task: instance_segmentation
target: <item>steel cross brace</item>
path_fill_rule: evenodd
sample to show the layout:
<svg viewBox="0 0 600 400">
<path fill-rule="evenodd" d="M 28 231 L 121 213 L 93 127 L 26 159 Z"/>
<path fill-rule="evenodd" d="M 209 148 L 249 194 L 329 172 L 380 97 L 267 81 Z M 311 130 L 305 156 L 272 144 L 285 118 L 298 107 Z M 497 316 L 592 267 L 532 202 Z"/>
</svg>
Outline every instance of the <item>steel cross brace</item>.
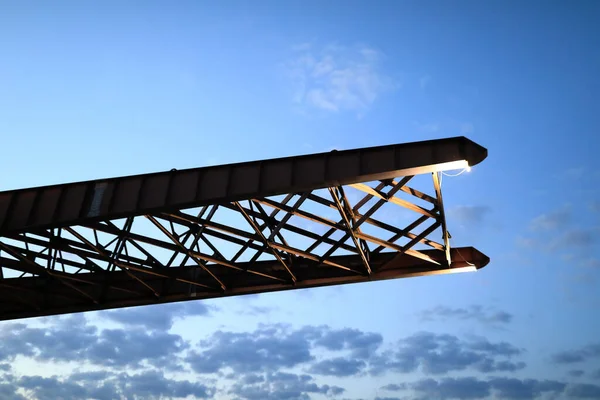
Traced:
<svg viewBox="0 0 600 400">
<path fill-rule="evenodd" d="M 486 265 L 488 258 L 473 248 L 451 249 L 438 167 L 419 166 L 412 154 L 433 154 L 428 158 L 448 167 L 458 164 L 463 153 L 469 164 L 482 158 L 461 150 L 462 142 L 449 141 L 438 148 L 429 143 L 417 146 L 364 149 L 357 152 L 339 152 L 306 159 L 301 158 L 261 163 L 258 177 L 254 175 L 254 164 L 122 179 L 116 184 L 102 182 L 11 193 L 8 197 L 0 193 L 0 319 L 7 319 L 244 294 L 471 270 Z M 201 203 L 185 202 L 193 196 L 220 200 Z M 409 214 L 400 222 L 387 218 L 395 212 Z M 84 202 L 78 207 L 71 205 L 80 193 Z M 443 147 L 454 156 L 440 156 Z M 433 239 L 441 231 L 442 243 Z M 431 172 L 433 181 L 423 181 Z"/>
</svg>

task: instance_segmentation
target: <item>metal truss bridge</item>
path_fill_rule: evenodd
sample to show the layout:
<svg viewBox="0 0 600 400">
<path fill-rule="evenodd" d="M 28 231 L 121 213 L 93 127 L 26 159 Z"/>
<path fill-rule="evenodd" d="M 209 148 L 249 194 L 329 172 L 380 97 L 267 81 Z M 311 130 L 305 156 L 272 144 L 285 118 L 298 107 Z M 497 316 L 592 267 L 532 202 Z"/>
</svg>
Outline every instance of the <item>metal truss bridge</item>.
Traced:
<svg viewBox="0 0 600 400">
<path fill-rule="evenodd" d="M 463 137 L 444 139 L 181 170 L 0 192 L 0 320 L 40 316 L 331 285 L 477 270 L 487 264 L 490 259 L 473 247 L 451 248 L 441 191 L 441 171 L 466 168 L 484 161 L 488 150 Z"/>
</svg>

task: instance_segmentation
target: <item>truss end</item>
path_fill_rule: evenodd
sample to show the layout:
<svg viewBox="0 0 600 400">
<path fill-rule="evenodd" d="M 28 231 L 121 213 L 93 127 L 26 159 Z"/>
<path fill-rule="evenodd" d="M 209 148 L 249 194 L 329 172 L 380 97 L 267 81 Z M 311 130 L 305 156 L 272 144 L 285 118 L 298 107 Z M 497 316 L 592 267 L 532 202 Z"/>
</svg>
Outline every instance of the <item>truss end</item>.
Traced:
<svg viewBox="0 0 600 400">
<path fill-rule="evenodd" d="M 473 247 L 467 247 L 458 249 L 456 248 L 451 249 L 452 257 L 452 263 L 451 267 L 452 269 L 469 267 L 473 270 L 478 270 L 483 268 L 488 265 L 490 261 L 489 257 Z"/>
<path fill-rule="evenodd" d="M 469 168 L 480 163 L 487 158 L 488 154 L 488 149 L 480 145 L 465 137 L 462 137 L 464 149 L 464 156 Z"/>
</svg>

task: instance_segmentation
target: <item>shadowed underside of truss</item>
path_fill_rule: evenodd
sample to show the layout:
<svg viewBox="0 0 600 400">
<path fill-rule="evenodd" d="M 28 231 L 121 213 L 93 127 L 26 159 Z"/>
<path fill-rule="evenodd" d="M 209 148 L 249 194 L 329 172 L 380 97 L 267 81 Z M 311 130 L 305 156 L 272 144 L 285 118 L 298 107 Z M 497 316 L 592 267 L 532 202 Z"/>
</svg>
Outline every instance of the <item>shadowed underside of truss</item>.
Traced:
<svg viewBox="0 0 600 400">
<path fill-rule="evenodd" d="M 486 265 L 490 260 L 474 248 L 451 248 L 441 191 L 440 170 L 475 165 L 487 156 L 485 149 L 464 138 L 447 139 L 253 162 L 21 190 L 0 193 L 0 319 L 9 319 L 301 288 L 475 270 Z"/>
</svg>

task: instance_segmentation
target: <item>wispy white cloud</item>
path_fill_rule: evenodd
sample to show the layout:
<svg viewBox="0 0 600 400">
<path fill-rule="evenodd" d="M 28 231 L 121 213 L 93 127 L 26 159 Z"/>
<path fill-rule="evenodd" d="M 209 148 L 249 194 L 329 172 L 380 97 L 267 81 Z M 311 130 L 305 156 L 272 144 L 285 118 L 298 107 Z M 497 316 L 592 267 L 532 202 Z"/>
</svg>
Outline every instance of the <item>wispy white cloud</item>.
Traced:
<svg viewBox="0 0 600 400">
<path fill-rule="evenodd" d="M 393 90 L 398 87 L 397 83 L 382 71 L 381 64 L 384 57 L 380 51 L 367 46 L 356 46 L 348 47 L 336 45 L 330 45 L 320 49 L 310 44 L 303 44 L 294 47 L 294 57 L 285 64 L 287 74 L 290 78 L 294 86 L 293 101 L 303 108 L 317 109 L 329 112 L 353 111 L 362 114 L 384 93 Z"/>
<path fill-rule="evenodd" d="M 465 308 L 453 308 L 440 305 L 439 306 L 425 310 L 420 313 L 422 320 L 428 321 L 437 320 L 459 319 L 462 320 L 474 320 L 483 324 L 489 325 L 500 324 L 509 324 L 513 319 L 513 315 L 505 311 L 495 309 L 491 307 L 484 307 L 480 305 L 475 305 Z"/>
<path fill-rule="evenodd" d="M 517 245 L 523 249 L 540 250 L 557 257 L 565 263 L 583 266 L 596 266 L 598 262 L 595 257 L 590 257 L 590 253 L 600 241 L 600 226 L 593 224 L 593 218 L 590 225 L 573 218 L 572 206 L 568 204 L 560 208 L 540 215 L 531 220 L 529 224 L 529 230 L 536 233 L 536 237 L 517 237 Z"/>
<path fill-rule="evenodd" d="M 596 227 L 590 228 L 574 228 L 558 230 L 553 228 L 548 239 L 525 237 L 520 236 L 516 238 L 516 244 L 519 248 L 539 251 L 543 251 L 556 257 L 559 256 L 562 261 L 573 264 L 574 263 L 583 266 L 598 266 L 600 263 L 596 258 L 585 258 L 598 242 L 600 228 Z"/>
<path fill-rule="evenodd" d="M 596 268 L 600 269 L 600 259 L 592 257 L 589 258 L 582 261 L 582 265 L 586 267 L 592 268 Z"/>
<path fill-rule="evenodd" d="M 546 231 L 560 229 L 564 228 L 569 222 L 571 218 L 571 211 L 570 207 L 565 207 L 548 213 L 542 214 L 532 220 L 530 224 L 530 229 L 537 231 Z"/>
<path fill-rule="evenodd" d="M 487 215 L 491 212 L 491 208 L 484 206 L 479 206 L 464 205 L 458 206 L 448 209 L 448 214 L 462 223 L 467 224 L 471 226 L 476 225 L 483 223 Z"/>
<path fill-rule="evenodd" d="M 582 167 L 573 167 L 566 169 L 556 174 L 557 178 L 561 180 L 578 180 L 582 178 L 586 172 L 586 169 Z"/>
<path fill-rule="evenodd" d="M 434 133 L 439 131 L 440 129 L 440 124 L 436 122 L 420 123 L 422 122 L 416 121 L 415 120 L 414 124 L 418 130 L 423 132 L 430 133 Z"/>
<path fill-rule="evenodd" d="M 572 249 L 590 249 L 597 241 L 600 230 L 599 228 L 574 228 L 572 229 L 566 230 L 549 242 L 549 247 L 551 250 Z"/>
<path fill-rule="evenodd" d="M 461 124 L 460 129 L 461 134 L 466 134 L 473 133 L 474 131 L 474 126 L 473 124 L 469 122 L 466 122 Z"/>
<path fill-rule="evenodd" d="M 516 245 L 521 248 L 534 249 L 541 247 L 541 246 L 538 240 L 528 237 L 518 236 L 516 239 Z"/>
</svg>

